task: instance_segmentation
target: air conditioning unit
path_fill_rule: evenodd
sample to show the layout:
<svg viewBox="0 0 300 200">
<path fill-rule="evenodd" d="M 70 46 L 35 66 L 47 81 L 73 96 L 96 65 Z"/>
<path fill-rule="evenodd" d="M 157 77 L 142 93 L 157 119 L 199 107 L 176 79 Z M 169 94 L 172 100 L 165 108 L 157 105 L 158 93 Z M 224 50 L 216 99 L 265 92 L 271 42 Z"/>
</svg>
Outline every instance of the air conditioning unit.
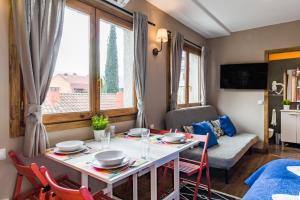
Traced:
<svg viewBox="0 0 300 200">
<path fill-rule="evenodd" d="M 130 0 L 105 0 L 116 5 L 120 7 L 125 7 Z"/>
</svg>

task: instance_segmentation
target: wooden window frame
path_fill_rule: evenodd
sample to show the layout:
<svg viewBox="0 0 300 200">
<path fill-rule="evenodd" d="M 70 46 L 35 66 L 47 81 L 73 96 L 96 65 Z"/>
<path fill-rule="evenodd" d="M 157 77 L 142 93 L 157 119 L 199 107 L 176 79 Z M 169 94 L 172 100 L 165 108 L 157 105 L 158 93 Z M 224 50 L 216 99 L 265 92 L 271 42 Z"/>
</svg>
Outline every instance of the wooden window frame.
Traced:
<svg viewBox="0 0 300 200">
<path fill-rule="evenodd" d="M 93 115 L 98 114 L 104 115 L 109 117 L 111 123 L 134 120 L 136 119 L 137 110 L 135 88 L 133 93 L 134 97 L 134 107 L 130 108 L 125 108 L 106 110 L 100 110 L 100 97 L 99 64 L 99 54 L 98 21 L 99 17 L 104 18 L 105 20 L 126 28 L 133 30 L 133 18 L 128 16 L 108 7 L 101 3 L 95 3 L 92 1 L 67 0 L 67 7 L 77 10 L 90 16 L 90 64 L 89 68 L 90 72 L 90 90 L 89 94 L 90 98 L 90 111 L 82 112 L 56 113 L 43 115 L 43 122 L 48 132 L 65 130 L 90 126 L 90 120 Z M 14 34 L 12 16 L 10 18 L 10 38 L 9 42 L 10 60 L 10 69 L 9 73 L 10 77 L 10 138 L 18 137 L 24 135 L 25 125 L 24 125 L 26 97 L 23 92 L 24 90 L 21 72 L 20 68 L 20 64 L 17 53 Z"/>
<path fill-rule="evenodd" d="M 200 58 L 201 60 L 201 50 L 189 44 L 185 43 L 184 46 L 183 50 L 186 52 L 186 66 L 185 70 L 186 75 L 185 86 L 185 103 L 183 104 L 178 104 L 178 108 L 184 108 L 189 107 L 200 106 L 201 104 L 199 98 L 199 102 L 195 103 L 189 103 L 189 74 L 190 66 L 189 57 L 190 53 L 192 53 L 198 55 Z M 200 68 L 200 64 L 199 67 Z M 200 73 L 200 69 L 199 70 Z M 200 79 L 200 76 L 199 77 Z M 200 82 L 199 83 L 200 85 Z"/>
</svg>

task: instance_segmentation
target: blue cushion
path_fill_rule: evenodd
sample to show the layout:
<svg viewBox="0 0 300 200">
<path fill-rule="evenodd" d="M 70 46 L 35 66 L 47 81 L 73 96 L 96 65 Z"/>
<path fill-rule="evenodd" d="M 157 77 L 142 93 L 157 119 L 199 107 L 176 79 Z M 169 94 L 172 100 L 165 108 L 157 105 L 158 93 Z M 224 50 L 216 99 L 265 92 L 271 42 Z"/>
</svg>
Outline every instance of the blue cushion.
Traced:
<svg viewBox="0 0 300 200">
<path fill-rule="evenodd" d="M 224 132 L 224 134 L 230 137 L 234 136 L 236 133 L 236 129 L 233 124 L 229 117 L 226 115 L 222 116 L 220 116 L 219 119 L 221 127 Z"/>
<path fill-rule="evenodd" d="M 218 144 L 217 137 L 214 133 L 212 125 L 208 122 L 204 121 L 205 122 L 193 123 L 194 134 L 205 135 L 208 133 L 209 133 L 209 135 L 208 148 L 217 144 Z M 200 143 L 200 145 L 202 148 L 204 144 L 202 143 Z"/>
</svg>

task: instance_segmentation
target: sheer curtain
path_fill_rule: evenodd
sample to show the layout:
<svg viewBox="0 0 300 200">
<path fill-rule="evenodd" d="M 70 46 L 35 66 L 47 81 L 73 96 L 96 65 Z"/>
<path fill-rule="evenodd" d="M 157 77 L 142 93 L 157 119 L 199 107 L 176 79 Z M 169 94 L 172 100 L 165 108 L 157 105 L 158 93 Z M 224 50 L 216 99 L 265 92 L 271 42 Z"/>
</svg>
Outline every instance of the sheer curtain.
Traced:
<svg viewBox="0 0 300 200">
<path fill-rule="evenodd" d="M 12 10 L 17 47 L 20 60 L 24 84 L 28 99 L 25 122 L 26 126 L 25 130 L 24 147 L 23 154 L 28 157 L 32 157 L 44 152 L 49 145 L 46 130 L 42 122 L 42 111 L 41 106 L 45 99 L 54 70 L 62 34 L 62 30 L 65 4 L 65 0 L 14 0 L 12 3 Z"/>
<path fill-rule="evenodd" d="M 181 67 L 182 54 L 184 42 L 184 36 L 181 34 L 177 32 L 172 35 L 172 39 L 171 44 L 172 42 L 171 49 L 171 99 L 170 110 L 174 110 L 177 109 L 177 101 L 178 95 L 179 83 Z"/>
<path fill-rule="evenodd" d="M 134 66 L 135 84 L 137 100 L 137 104 L 138 112 L 136 122 L 136 127 L 146 127 L 146 120 L 144 100 L 145 100 L 145 94 L 146 72 L 147 65 L 148 31 L 148 21 L 147 16 L 143 15 L 143 14 L 138 12 L 134 12 L 133 20 L 134 24 Z"/>
<path fill-rule="evenodd" d="M 200 101 L 201 105 L 206 105 L 207 103 L 207 92 L 206 94 L 207 86 L 207 49 L 206 47 L 202 47 L 201 54 L 200 72 Z"/>
</svg>

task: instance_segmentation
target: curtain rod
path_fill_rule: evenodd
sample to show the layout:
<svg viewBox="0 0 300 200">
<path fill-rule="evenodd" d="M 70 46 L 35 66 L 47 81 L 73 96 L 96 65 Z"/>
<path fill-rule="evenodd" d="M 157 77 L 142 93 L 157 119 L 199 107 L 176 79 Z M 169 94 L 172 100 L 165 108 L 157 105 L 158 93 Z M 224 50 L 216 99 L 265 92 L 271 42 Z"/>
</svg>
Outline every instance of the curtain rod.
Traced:
<svg viewBox="0 0 300 200">
<path fill-rule="evenodd" d="M 133 13 L 127 10 L 112 3 L 106 0 L 102 0 L 103 2 L 113 7 L 114 8 L 119 10 L 131 16 L 133 16 Z M 148 24 L 154 26 L 156 26 L 155 23 L 154 23 L 150 21 L 148 21 Z"/>
<path fill-rule="evenodd" d="M 203 47 L 187 39 L 184 39 L 184 41 L 200 49 L 201 51 L 202 48 Z M 167 30 L 168 34 L 171 34 L 171 31 Z"/>
</svg>

